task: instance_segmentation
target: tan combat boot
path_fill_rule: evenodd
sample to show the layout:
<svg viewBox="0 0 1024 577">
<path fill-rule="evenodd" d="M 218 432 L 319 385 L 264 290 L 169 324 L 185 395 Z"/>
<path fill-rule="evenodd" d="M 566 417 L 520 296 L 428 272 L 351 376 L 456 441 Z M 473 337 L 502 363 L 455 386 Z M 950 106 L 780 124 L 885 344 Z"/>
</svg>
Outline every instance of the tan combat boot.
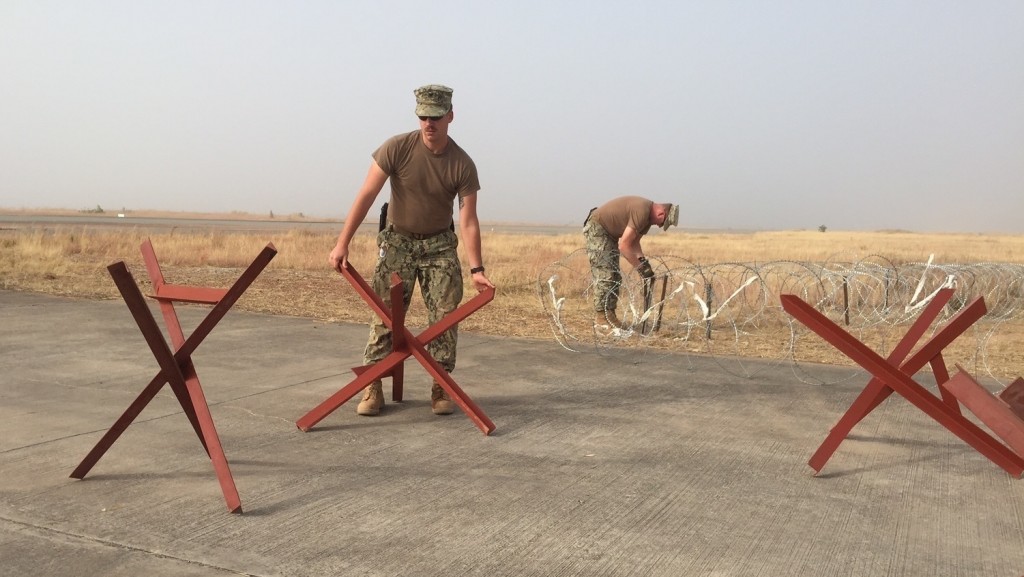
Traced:
<svg viewBox="0 0 1024 577">
<path fill-rule="evenodd" d="M 431 401 L 432 411 L 435 415 L 448 415 L 453 413 L 454 409 L 454 405 L 446 391 L 435 381 L 432 387 Z"/>
<path fill-rule="evenodd" d="M 377 379 L 364 389 L 363 397 L 356 410 L 358 415 L 369 416 L 374 416 L 379 414 L 381 409 L 385 403 L 381 380 Z"/>
<path fill-rule="evenodd" d="M 621 329 L 621 323 L 617 317 L 614 309 L 602 312 L 597 312 L 595 318 L 595 329 L 602 334 L 611 334 L 617 329 Z"/>
</svg>

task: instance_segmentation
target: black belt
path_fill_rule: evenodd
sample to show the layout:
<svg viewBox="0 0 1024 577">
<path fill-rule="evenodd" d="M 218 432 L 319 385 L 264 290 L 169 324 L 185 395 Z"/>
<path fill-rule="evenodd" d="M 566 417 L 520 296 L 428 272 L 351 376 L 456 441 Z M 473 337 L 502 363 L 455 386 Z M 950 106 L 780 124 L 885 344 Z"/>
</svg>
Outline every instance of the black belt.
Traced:
<svg viewBox="0 0 1024 577">
<path fill-rule="evenodd" d="M 392 223 L 391 227 L 393 231 L 403 236 L 416 240 L 423 240 L 435 237 L 448 231 L 450 229 L 446 228 L 436 232 L 423 234 L 424 233 L 416 233 L 400 228 Z"/>
</svg>

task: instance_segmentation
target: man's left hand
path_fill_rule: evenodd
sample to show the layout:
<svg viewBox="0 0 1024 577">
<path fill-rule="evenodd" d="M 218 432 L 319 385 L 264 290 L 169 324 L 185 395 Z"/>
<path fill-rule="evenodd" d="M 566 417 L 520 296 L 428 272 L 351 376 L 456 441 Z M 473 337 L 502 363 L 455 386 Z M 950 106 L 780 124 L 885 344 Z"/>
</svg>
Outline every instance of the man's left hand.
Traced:
<svg viewBox="0 0 1024 577">
<path fill-rule="evenodd" d="M 482 292 L 489 288 L 493 289 L 495 287 L 491 281 L 487 278 L 483 271 L 478 273 L 472 274 L 472 281 L 474 286 L 478 292 Z"/>
</svg>

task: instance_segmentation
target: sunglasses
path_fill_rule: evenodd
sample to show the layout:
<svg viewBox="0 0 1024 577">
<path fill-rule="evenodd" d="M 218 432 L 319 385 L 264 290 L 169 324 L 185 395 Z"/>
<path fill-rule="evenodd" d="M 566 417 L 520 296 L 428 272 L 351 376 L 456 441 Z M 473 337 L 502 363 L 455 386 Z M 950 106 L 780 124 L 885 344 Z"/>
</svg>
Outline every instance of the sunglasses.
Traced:
<svg viewBox="0 0 1024 577">
<path fill-rule="evenodd" d="M 441 115 L 443 116 L 418 116 L 419 120 L 422 121 L 428 121 L 428 120 L 437 122 L 441 120 L 445 116 Z"/>
</svg>

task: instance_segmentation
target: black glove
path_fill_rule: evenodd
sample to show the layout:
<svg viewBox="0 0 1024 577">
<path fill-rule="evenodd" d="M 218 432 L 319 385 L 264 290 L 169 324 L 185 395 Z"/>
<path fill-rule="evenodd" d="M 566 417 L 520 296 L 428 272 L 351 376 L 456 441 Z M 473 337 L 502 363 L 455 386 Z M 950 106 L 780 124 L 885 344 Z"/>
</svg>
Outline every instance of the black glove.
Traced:
<svg viewBox="0 0 1024 577">
<path fill-rule="evenodd" d="M 649 281 L 654 278 L 655 274 L 650 264 L 645 257 L 641 257 L 639 267 L 638 265 L 637 270 L 640 275 L 645 281 Z"/>
</svg>

